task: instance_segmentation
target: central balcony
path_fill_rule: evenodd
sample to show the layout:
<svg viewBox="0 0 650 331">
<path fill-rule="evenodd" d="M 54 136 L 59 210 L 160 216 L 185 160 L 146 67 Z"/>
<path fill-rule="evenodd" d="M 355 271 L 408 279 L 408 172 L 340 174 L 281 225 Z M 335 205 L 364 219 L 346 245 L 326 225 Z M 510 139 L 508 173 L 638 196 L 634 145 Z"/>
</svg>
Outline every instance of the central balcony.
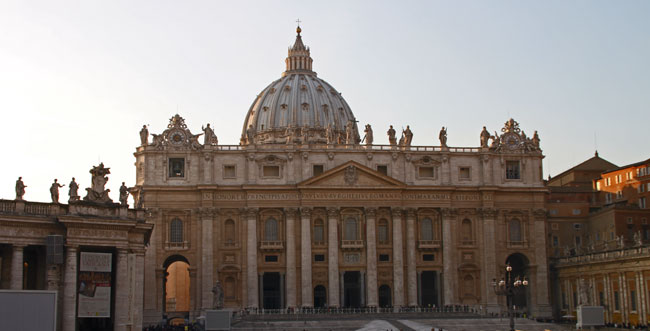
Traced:
<svg viewBox="0 0 650 331">
<path fill-rule="evenodd" d="M 260 249 L 264 251 L 282 251 L 284 248 L 284 242 L 282 241 L 261 241 L 260 244 Z"/>
<path fill-rule="evenodd" d="M 418 243 L 418 249 L 424 251 L 429 251 L 441 248 L 441 241 L 439 240 L 419 240 Z"/>
<path fill-rule="evenodd" d="M 346 250 L 361 250 L 364 248 L 364 244 L 363 240 L 342 240 L 341 243 L 341 249 Z"/>
</svg>

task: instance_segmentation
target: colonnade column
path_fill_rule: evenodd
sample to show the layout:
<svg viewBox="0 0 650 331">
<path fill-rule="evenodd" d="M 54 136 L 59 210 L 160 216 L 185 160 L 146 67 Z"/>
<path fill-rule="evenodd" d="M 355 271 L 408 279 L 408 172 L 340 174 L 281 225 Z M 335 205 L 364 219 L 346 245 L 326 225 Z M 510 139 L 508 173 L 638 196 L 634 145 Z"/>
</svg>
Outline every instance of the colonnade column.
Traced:
<svg viewBox="0 0 650 331">
<path fill-rule="evenodd" d="M 482 233 L 483 231 L 483 252 L 484 256 L 483 263 L 483 269 L 485 273 L 485 284 L 481 287 L 485 289 L 484 293 L 486 300 L 486 313 L 495 313 L 499 312 L 498 299 L 491 285 L 492 281 L 497 279 L 496 265 L 495 246 L 496 241 L 495 232 L 495 221 L 497 214 L 497 210 L 490 208 L 484 208 L 480 210 L 483 220 Z"/>
<path fill-rule="evenodd" d="M 640 294 L 641 300 L 642 306 L 641 304 L 643 314 L 641 314 L 642 320 L 641 319 L 642 324 L 647 324 L 648 322 L 647 316 L 648 312 L 648 308 L 646 299 L 647 299 L 647 285 L 645 281 L 643 272 L 639 271 L 638 272 L 639 282 L 640 286 L 638 290 Z"/>
<path fill-rule="evenodd" d="M 74 331 L 76 328 L 76 314 L 77 274 L 77 261 L 78 247 L 72 246 L 66 246 L 66 255 L 64 279 L 63 300 L 63 331 Z"/>
<path fill-rule="evenodd" d="M 128 253 L 128 249 L 118 248 L 117 251 L 117 264 L 115 272 L 116 276 L 115 284 L 116 288 L 115 293 L 115 325 L 114 330 L 127 330 L 129 307 L 129 290 L 128 259 L 127 261 Z"/>
<path fill-rule="evenodd" d="M 339 282 L 338 275 L 339 277 L 338 258 L 338 235 L 337 231 L 339 212 L 337 208 L 327 208 L 328 216 L 328 265 L 329 269 L 328 282 L 328 305 L 331 307 L 340 307 L 339 286 Z"/>
<path fill-rule="evenodd" d="M 144 274 L 145 252 L 144 250 L 135 252 L 135 277 L 134 298 L 134 307 L 133 330 L 141 330 L 143 327 L 143 319 L 144 297 Z"/>
<path fill-rule="evenodd" d="M 403 254 L 402 217 L 402 208 L 392 208 L 393 238 L 393 297 L 394 295 L 393 307 L 398 308 L 404 305 L 404 295 Z"/>
<path fill-rule="evenodd" d="M 247 291 L 247 307 L 252 308 L 259 308 L 258 280 L 257 261 L 257 208 L 249 208 L 245 210 L 247 222 L 247 239 L 246 243 L 247 247 L 247 285 L 246 283 Z"/>
<path fill-rule="evenodd" d="M 366 283 L 367 287 L 366 291 L 367 295 L 367 307 L 378 307 L 377 266 L 376 241 L 376 229 L 375 225 L 376 215 L 376 208 L 365 208 L 366 220 L 366 240 L 367 248 L 366 263 L 367 281 Z"/>
<path fill-rule="evenodd" d="M 201 218 L 202 241 L 201 260 L 202 265 L 201 272 L 201 298 L 202 296 L 201 305 L 201 309 L 213 309 L 213 296 L 211 295 L 213 286 L 213 244 L 214 240 L 213 235 L 213 211 L 207 208 L 201 210 L 200 214 Z"/>
<path fill-rule="evenodd" d="M 284 282 L 285 280 L 288 285 L 286 288 L 286 307 L 291 308 L 296 308 L 296 253 L 295 236 L 295 220 L 297 211 L 294 207 L 285 209 L 286 221 L 286 234 L 285 238 L 286 246 L 286 279 L 281 280 Z"/>
<path fill-rule="evenodd" d="M 455 292 L 457 288 L 457 273 L 456 266 L 457 262 L 455 258 L 452 230 L 452 223 L 454 222 L 457 212 L 456 208 L 445 208 L 442 210 L 443 258 L 443 269 L 444 291 L 444 304 L 448 305 L 457 303 Z"/>
<path fill-rule="evenodd" d="M 300 208 L 301 216 L 301 300 L 301 307 L 313 307 L 312 274 L 312 262 L 311 239 L 311 208 Z M 296 286 L 295 282 L 288 282 L 289 286 Z"/>
<path fill-rule="evenodd" d="M 23 290 L 23 276 L 24 264 L 23 266 L 24 258 L 24 249 L 27 245 L 18 245 L 14 244 L 12 247 L 11 277 L 10 284 L 10 289 L 19 290 Z"/>
<path fill-rule="evenodd" d="M 407 237 L 406 241 L 407 257 L 407 273 L 408 305 L 412 307 L 418 306 L 418 298 L 417 291 L 418 293 L 416 268 L 415 227 L 415 209 L 411 208 L 407 208 Z"/>
</svg>

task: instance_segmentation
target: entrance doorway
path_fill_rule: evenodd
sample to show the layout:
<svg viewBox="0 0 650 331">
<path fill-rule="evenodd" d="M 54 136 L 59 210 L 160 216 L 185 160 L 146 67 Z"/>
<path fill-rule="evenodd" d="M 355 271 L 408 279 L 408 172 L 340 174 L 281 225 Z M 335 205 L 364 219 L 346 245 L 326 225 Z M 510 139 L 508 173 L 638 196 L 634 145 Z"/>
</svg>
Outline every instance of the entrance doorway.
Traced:
<svg viewBox="0 0 650 331">
<path fill-rule="evenodd" d="M 187 259 L 180 255 L 176 255 L 168 257 L 163 266 L 165 270 L 165 275 L 163 287 L 164 307 L 164 313 L 177 312 L 189 312 L 190 308 L 190 286 L 189 263 Z"/>
<path fill-rule="evenodd" d="M 392 305 L 391 298 L 391 288 L 387 285 L 383 285 L 378 288 L 379 303 L 379 307 L 384 308 L 389 307 Z"/>
<path fill-rule="evenodd" d="M 314 307 L 317 308 L 321 308 L 325 307 L 327 300 L 326 292 L 326 288 L 321 285 L 319 285 L 314 288 Z"/>
<path fill-rule="evenodd" d="M 528 268 L 529 262 L 528 258 L 524 254 L 516 253 L 509 256 L 506 260 L 506 264 L 509 264 L 512 268 L 511 276 L 513 281 L 518 277 L 523 280 L 524 277 L 530 280 L 528 273 Z M 528 307 L 527 298 L 527 294 L 528 288 L 524 286 L 523 290 L 516 291 L 515 295 L 512 299 L 512 302 L 507 304 L 516 306 L 518 310 L 521 309 L 525 309 Z"/>
<path fill-rule="evenodd" d="M 344 274 L 344 307 L 352 307 L 356 308 L 361 306 L 361 275 L 359 271 L 345 271 Z"/>
<path fill-rule="evenodd" d="M 420 278 L 420 285 L 421 307 L 431 307 L 438 306 L 438 295 L 437 297 L 438 290 L 436 285 L 437 283 L 437 271 L 422 271 Z"/>
<path fill-rule="evenodd" d="M 281 277 L 280 273 L 276 272 L 265 272 L 262 277 L 263 293 L 263 309 L 282 309 L 281 281 Z"/>
</svg>

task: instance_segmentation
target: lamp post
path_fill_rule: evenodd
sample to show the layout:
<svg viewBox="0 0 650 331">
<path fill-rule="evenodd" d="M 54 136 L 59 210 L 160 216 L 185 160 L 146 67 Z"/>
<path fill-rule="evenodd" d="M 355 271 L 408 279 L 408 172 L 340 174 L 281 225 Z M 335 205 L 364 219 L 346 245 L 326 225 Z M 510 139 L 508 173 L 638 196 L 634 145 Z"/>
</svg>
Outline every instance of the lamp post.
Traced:
<svg viewBox="0 0 650 331">
<path fill-rule="evenodd" d="M 510 331 L 515 331 L 514 314 L 512 309 L 512 305 L 513 297 L 517 294 L 524 290 L 528 285 L 528 281 L 525 277 L 521 278 L 518 276 L 513 279 L 512 272 L 512 267 L 507 263 L 505 270 L 506 270 L 505 277 L 498 281 L 498 283 L 496 279 L 493 279 L 492 284 L 495 294 L 499 296 L 505 296 L 507 301 L 506 302 L 509 316 L 510 320 Z"/>
</svg>

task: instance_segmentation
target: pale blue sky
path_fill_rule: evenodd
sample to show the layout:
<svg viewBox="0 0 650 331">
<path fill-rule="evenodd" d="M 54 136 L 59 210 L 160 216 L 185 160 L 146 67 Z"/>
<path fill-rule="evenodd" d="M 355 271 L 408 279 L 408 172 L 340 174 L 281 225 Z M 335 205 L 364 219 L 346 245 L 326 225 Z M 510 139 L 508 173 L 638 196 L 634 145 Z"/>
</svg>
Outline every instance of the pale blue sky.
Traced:
<svg viewBox="0 0 650 331">
<path fill-rule="evenodd" d="M 449 146 L 476 146 L 483 124 L 491 131 L 499 130 L 510 116 L 530 135 L 538 129 L 545 156 L 544 174 L 556 174 L 592 156 L 596 145 L 601 156 L 620 166 L 650 157 L 648 131 L 650 120 L 650 1 L 197 1 L 4 1 L 0 2 L 0 107 L 4 120 L 3 160 L 0 164 L 0 198 L 13 199 L 16 177 L 24 176 L 28 200 L 49 201 L 48 189 L 54 177 L 66 185 L 74 175 L 83 190 L 91 182 L 88 170 L 100 160 L 112 169 L 109 184 L 115 201 L 120 183 L 135 184 L 134 151 L 139 142 L 138 132 L 143 124 L 150 124 L 150 132 L 159 133 L 178 110 L 192 131 L 199 133 L 202 124 L 212 123 L 221 144 L 237 144 L 246 112 L 257 94 L 283 71 L 287 48 L 295 39 L 295 18 L 301 18 L 304 42 L 311 47 L 315 71 L 343 94 L 361 124 L 372 123 L 377 143 L 386 143 L 385 131 L 389 124 L 412 127 L 415 145 L 438 145 L 437 134 L 442 125 L 449 127 Z M 67 201 L 67 187 L 61 191 L 62 201 Z"/>
</svg>

